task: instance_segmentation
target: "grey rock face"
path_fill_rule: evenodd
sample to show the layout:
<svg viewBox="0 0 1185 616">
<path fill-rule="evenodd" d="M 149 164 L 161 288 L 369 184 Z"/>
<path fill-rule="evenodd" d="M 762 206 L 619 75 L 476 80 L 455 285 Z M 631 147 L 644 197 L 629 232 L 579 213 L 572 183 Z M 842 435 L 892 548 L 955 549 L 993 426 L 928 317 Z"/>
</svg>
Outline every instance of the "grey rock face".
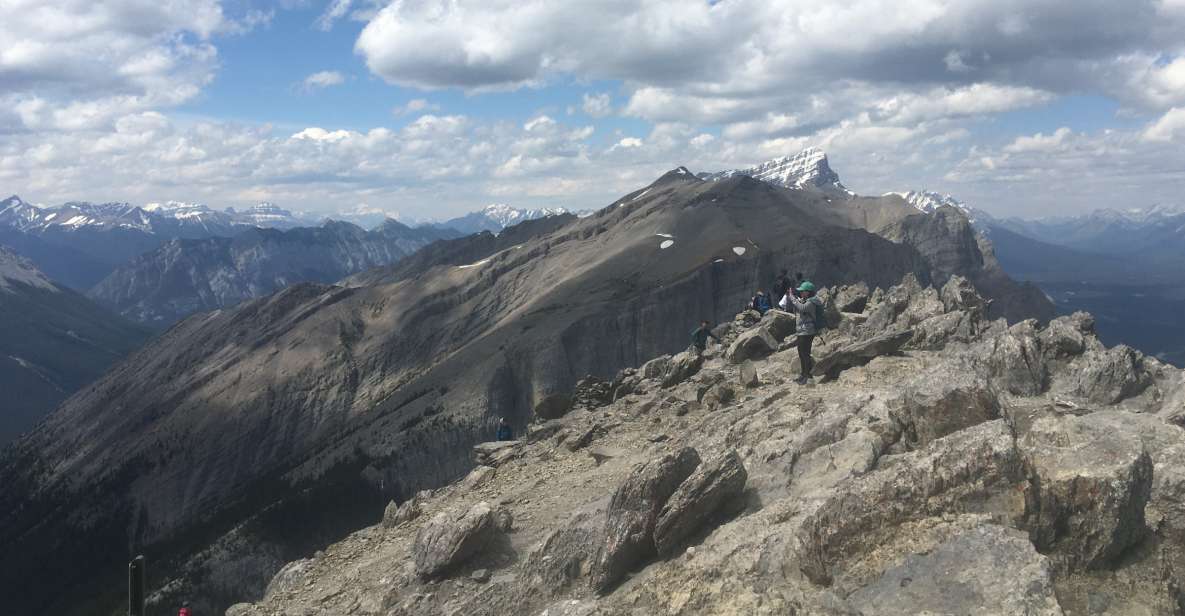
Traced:
<svg viewBox="0 0 1185 616">
<path fill-rule="evenodd" d="M 868 304 L 871 295 L 868 286 L 863 283 L 859 283 L 852 285 L 846 285 L 839 288 L 835 294 L 835 304 L 840 311 L 850 313 L 863 313 Z"/>
<path fill-rule="evenodd" d="M 648 361 L 640 367 L 639 371 L 643 379 L 660 379 L 666 372 L 671 360 L 671 355 L 664 355 L 655 358 Z"/>
<path fill-rule="evenodd" d="M 605 529 L 605 541 L 593 563 L 591 580 L 594 590 L 603 591 L 614 585 L 629 571 L 655 553 L 654 531 L 661 509 L 683 481 L 692 474 L 700 463 L 700 457 L 694 449 L 684 448 L 676 453 L 667 455 L 636 467 L 614 494 L 608 508 Z"/>
<path fill-rule="evenodd" d="M 740 384 L 744 387 L 755 387 L 760 384 L 756 367 L 751 361 L 744 361 L 739 368 L 739 376 Z"/>
<path fill-rule="evenodd" d="M 1088 337 L 1094 335 L 1094 320 L 1088 313 L 1078 312 L 1072 315 L 1056 318 L 1040 333 L 1039 339 L 1043 350 L 1049 359 L 1060 359 L 1080 355 L 1086 350 Z"/>
<path fill-rule="evenodd" d="M 901 408 L 893 414 L 903 427 L 902 440 L 911 448 L 922 447 L 935 440 L 975 425 L 998 419 L 1002 413 L 999 401 L 989 382 L 960 373 L 953 378 L 947 377 L 937 379 L 927 376 L 918 379 L 905 391 Z"/>
<path fill-rule="evenodd" d="M 921 516 L 934 515 L 987 501 L 993 491 L 1012 484 L 1019 484 L 1024 475 L 1022 462 L 1007 426 L 1002 419 L 979 425 L 935 441 L 924 449 L 906 454 L 887 467 L 854 480 L 845 490 L 830 497 L 808 516 L 798 532 L 800 565 L 804 574 L 815 583 L 828 584 L 831 578 L 830 568 L 846 555 L 866 549 L 895 526 Z"/>
<path fill-rule="evenodd" d="M 519 583 L 526 593 L 538 593 L 548 596 L 556 595 L 577 581 L 590 574 L 594 558 L 600 545 L 604 543 L 605 529 L 599 518 L 594 521 L 589 515 L 578 515 L 562 528 L 549 532 L 540 543 L 532 548 L 525 559 Z"/>
<path fill-rule="evenodd" d="M 572 398 L 570 395 L 561 393 L 554 393 L 543 398 L 534 408 L 534 416 L 542 420 L 556 419 L 565 415 L 572 407 Z"/>
<path fill-rule="evenodd" d="M 1032 616 L 1061 616 L 1063 612 L 1056 599 L 1049 560 L 1034 550 L 1024 533 L 997 525 L 984 525 L 964 532 L 928 553 L 907 556 L 902 563 L 884 572 L 879 579 L 849 596 L 849 602 L 867 614 L 890 616 L 910 616 L 918 614 L 1008 614 Z"/>
<path fill-rule="evenodd" d="M 1036 322 L 1027 320 L 1010 327 L 1007 332 L 993 340 L 988 360 L 989 369 L 995 381 L 1005 390 L 1012 394 L 1030 396 L 1043 392 L 1047 386 L 1048 369 L 1042 358 L 1042 354 L 1036 336 Z"/>
<path fill-rule="evenodd" d="M 423 578 L 432 578 L 445 574 L 483 548 L 499 533 L 497 515 L 489 503 L 479 502 L 467 510 L 453 509 L 439 513 L 426 523 L 418 532 L 413 549 L 416 573 Z"/>
<path fill-rule="evenodd" d="M 1056 554 L 1072 568 L 1094 569 L 1106 566 L 1140 538 L 1145 531 L 1145 509 L 1151 493 L 1153 464 L 1137 436 L 1115 430 L 1086 416 L 1075 416 L 1039 419 L 1019 443 L 1032 476 L 1026 494 L 1026 523 L 1033 541 L 1039 551 Z"/>
<path fill-rule="evenodd" d="M 735 509 L 739 507 L 747 478 L 747 473 L 738 454 L 733 450 L 716 459 L 702 463 L 698 469 L 680 485 L 661 510 L 654 531 L 654 543 L 659 555 L 668 555 L 674 552 L 684 540 L 697 532 L 716 515 L 725 509 Z"/>
<path fill-rule="evenodd" d="M 974 312 L 983 317 L 987 304 L 969 280 L 962 276 L 955 275 L 950 278 L 940 291 L 940 297 L 946 312 L 961 311 Z"/>
<path fill-rule="evenodd" d="M 687 380 L 698 372 L 703 365 L 704 359 L 696 353 L 685 351 L 672 357 L 667 364 L 661 376 L 663 387 L 672 387 Z"/>
<path fill-rule="evenodd" d="M 833 378 L 846 369 L 866 364 L 876 357 L 897 352 L 911 340 L 914 334 L 913 330 L 902 330 L 884 334 L 868 340 L 862 341 L 840 348 L 817 361 L 812 371 L 813 376 L 825 376 Z"/>
<path fill-rule="evenodd" d="M 777 342 L 781 342 L 791 335 L 795 333 L 796 327 L 796 318 L 792 314 L 775 309 L 767 312 L 761 320 L 760 323 Z"/>
<path fill-rule="evenodd" d="M 740 363 L 746 360 L 761 359 L 776 351 L 778 347 L 778 342 L 764 326 L 758 326 L 741 333 L 727 351 L 727 359 L 733 363 Z"/>
<path fill-rule="evenodd" d="M 1083 357 L 1076 373 L 1078 377 L 1075 392 L 1090 401 L 1102 404 L 1113 404 L 1141 393 L 1152 381 L 1144 368 L 1141 354 L 1123 344 L 1107 350 L 1088 354 Z"/>
</svg>

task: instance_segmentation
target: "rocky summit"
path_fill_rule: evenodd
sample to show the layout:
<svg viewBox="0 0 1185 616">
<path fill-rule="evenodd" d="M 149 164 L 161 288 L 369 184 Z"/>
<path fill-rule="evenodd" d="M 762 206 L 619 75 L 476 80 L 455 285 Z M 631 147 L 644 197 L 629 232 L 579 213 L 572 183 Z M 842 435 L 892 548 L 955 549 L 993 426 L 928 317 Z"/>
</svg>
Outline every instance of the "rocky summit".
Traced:
<svg viewBox="0 0 1185 616">
<path fill-rule="evenodd" d="M 231 606 L 226 616 L 301 614 L 417 615 L 804 614 L 816 615 L 997 614 L 1056 615 L 1181 613 L 1185 578 L 1185 373 L 1124 347 L 1106 348 L 1096 339 L 1092 317 L 1081 313 L 1040 324 L 987 319 L 984 300 L 961 276 L 931 288 L 911 276 L 889 289 L 847 286 L 821 292 L 836 324 L 816 341 L 816 383 L 797 385 L 796 337 L 775 333 L 790 315 L 744 313 L 718 329 L 721 338 L 692 369 L 675 368 L 681 356 L 663 356 L 606 380 L 584 379 L 567 398 L 581 401 L 562 414 L 536 418 L 518 441 L 479 444 L 469 476 L 442 488 L 422 491 L 375 524 L 279 571 L 258 601 Z M 775 347 L 760 357 L 739 351 L 755 334 Z"/>
<path fill-rule="evenodd" d="M 783 379 L 764 367 L 778 364 L 793 328 L 786 318 L 749 319 L 729 335 L 725 357 L 706 361 L 682 352 L 699 320 L 730 321 L 758 288 L 770 288 L 781 268 L 804 273 L 821 285 L 839 288 L 828 322 L 847 309 L 870 335 L 824 340 L 837 355 L 819 360 L 820 378 L 831 378 L 909 343 L 924 347 L 977 334 L 970 312 L 952 312 L 903 334 L 897 323 L 965 302 L 986 320 L 1052 317 L 1053 307 L 1037 289 L 1008 280 L 961 211 L 948 207 L 924 214 L 898 198 L 865 198 L 811 187 L 784 188 L 740 174 L 708 182 L 680 167 L 586 217 L 550 216 L 492 232 L 435 243 L 389 267 L 368 271 L 333 285 L 299 284 L 236 306 L 186 318 L 65 402 L 36 429 L 0 454 L 0 596 L 12 596 L 16 613 L 97 614 L 119 610 L 127 557 L 143 552 L 154 565 L 149 581 L 161 606 L 186 602 L 207 612 L 259 596 L 286 562 L 308 557 L 380 516 L 390 501 L 411 502 L 416 493 L 451 484 L 474 469 L 469 450 L 492 437 L 501 416 L 521 434 L 534 412 L 564 421 L 571 408 L 658 385 L 689 390 L 669 404 L 685 417 L 731 409 Z M 767 481 L 749 458 L 691 443 L 696 455 L 658 463 L 619 494 L 612 550 L 595 558 L 599 590 L 615 588 L 652 552 L 670 555 L 699 532 L 739 485 Z M 507 505 L 494 498 L 488 515 L 464 502 L 439 522 L 466 521 L 484 536 L 471 542 L 438 526 L 418 560 L 430 579 L 445 579 L 485 547 L 522 537 L 491 523 Z M 608 421 L 574 427 L 560 448 L 601 463 L 586 479 L 605 489 L 621 456 L 598 445 L 622 430 Z M 1083 387 L 1097 401 L 1145 391 L 1144 376 L 1131 381 L 1111 366 L 1135 365 L 1135 355 L 1118 351 L 1083 372 Z M 1041 391 L 1049 375 L 1033 362 L 1000 364 L 1016 395 Z M 911 289 L 867 294 L 860 287 L 889 289 L 906 277 L 947 291 L 915 303 Z M 723 373 L 711 361 L 726 361 L 746 379 L 702 380 Z M 998 353 L 1034 352 L 1019 332 Z M 494 449 L 483 460 L 518 460 L 519 450 Z M 618 371 L 670 356 L 614 383 Z M 499 481 L 487 475 L 470 477 L 471 492 Z M 506 567 L 493 561 L 484 566 L 496 582 Z M 419 507 L 430 520 L 440 511 L 429 498 Z M 956 275 L 967 286 L 944 287 Z M 553 564 L 535 569 L 550 577 Z"/>
</svg>

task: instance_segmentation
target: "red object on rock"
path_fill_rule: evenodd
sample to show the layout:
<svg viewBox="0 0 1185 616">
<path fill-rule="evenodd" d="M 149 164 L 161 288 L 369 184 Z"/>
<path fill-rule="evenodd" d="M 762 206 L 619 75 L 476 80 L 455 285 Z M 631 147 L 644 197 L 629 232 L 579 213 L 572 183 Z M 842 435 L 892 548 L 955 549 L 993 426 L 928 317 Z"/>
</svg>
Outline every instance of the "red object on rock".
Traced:
<svg viewBox="0 0 1185 616">
<path fill-rule="evenodd" d="M 188 607 L 184 607 L 179 610 L 178 616 L 192 616 L 191 612 Z"/>
</svg>

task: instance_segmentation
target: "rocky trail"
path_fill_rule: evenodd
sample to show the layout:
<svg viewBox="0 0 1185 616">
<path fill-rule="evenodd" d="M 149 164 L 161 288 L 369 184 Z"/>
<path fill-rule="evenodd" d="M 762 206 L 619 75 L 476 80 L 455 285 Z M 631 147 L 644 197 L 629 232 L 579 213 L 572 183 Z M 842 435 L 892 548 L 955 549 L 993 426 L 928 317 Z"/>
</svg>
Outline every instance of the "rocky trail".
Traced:
<svg viewBox="0 0 1185 616">
<path fill-rule="evenodd" d="M 812 614 L 1171 614 L 1185 611 L 1185 434 L 1185 377 L 1181 371 L 1125 347 L 1106 348 L 1096 340 L 1091 316 L 1080 313 L 1041 325 L 985 319 L 987 303 L 959 276 L 937 289 L 923 287 L 909 276 L 893 289 L 871 291 L 860 285 L 822 292 L 833 327 L 815 341 L 816 384 L 799 386 L 792 315 L 744 313 L 716 330 L 724 342 L 699 358 L 690 353 L 659 357 L 607 381 L 583 379 L 571 393 L 546 399 L 520 441 L 484 443 L 474 448 L 474 469 L 463 480 L 388 507 L 383 520 L 314 555 L 285 566 L 256 603 L 232 605 L 227 616 L 339 614 L 375 615 Z"/>
</svg>

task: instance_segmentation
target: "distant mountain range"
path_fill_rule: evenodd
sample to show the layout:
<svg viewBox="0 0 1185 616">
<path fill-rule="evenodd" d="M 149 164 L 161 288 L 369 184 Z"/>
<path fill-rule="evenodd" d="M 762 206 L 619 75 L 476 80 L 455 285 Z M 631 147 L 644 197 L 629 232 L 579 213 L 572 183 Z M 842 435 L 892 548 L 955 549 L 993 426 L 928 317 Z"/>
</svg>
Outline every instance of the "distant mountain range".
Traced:
<svg viewBox="0 0 1185 616">
<path fill-rule="evenodd" d="M 150 336 L 147 329 L 129 322 L 75 292 L 57 285 L 25 259 L 0 246 L 0 393 L 0 448 L 29 428 L 70 395 L 102 374 L 108 367 L 140 346 Z"/>
<path fill-rule="evenodd" d="M 506 228 L 528 220 L 561 215 L 570 213 L 563 208 L 519 209 L 503 204 L 492 204 L 479 211 L 473 212 L 464 216 L 450 219 L 440 223 L 429 223 L 432 227 L 453 229 L 465 234 L 469 234 L 487 231 L 497 234 Z"/>
<path fill-rule="evenodd" d="M 451 229 L 411 228 L 391 219 L 371 232 L 346 222 L 328 222 L 320 226 L 289 229 L 252 228 L 232 237 L 214 237 L 194 240 L 174 239 L 122 265 L 96 285 L 89 293 L 91 297 L 115 309 L 128 318 L 158 326 L 168 325 L 190 314 L 233 306 L 245 300 L 269 294 L 291 284 L 303 282 L 332 283 L 346 276 L 375 267 L 389 265 L 434 241 L 459 237 L 460 233 Z"/>
</svg>

